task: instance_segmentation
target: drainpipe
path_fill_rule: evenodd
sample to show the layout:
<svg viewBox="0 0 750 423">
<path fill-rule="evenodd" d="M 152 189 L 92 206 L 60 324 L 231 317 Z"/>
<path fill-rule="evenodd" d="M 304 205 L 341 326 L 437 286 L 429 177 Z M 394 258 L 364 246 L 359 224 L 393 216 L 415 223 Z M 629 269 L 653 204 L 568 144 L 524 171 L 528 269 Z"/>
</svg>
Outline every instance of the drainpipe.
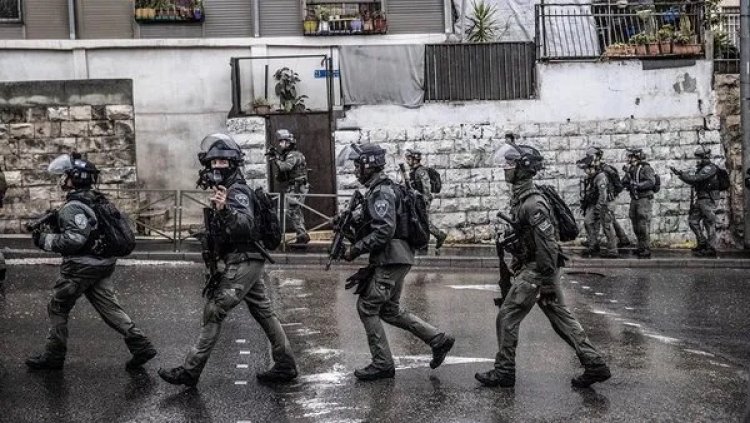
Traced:
<svg viewBox="0 0 750 423">
<path fill-rule="evenodd" d="M 76 40 L 76 13 L 75 0 L 68 0 L 68 16 L 69 32 L 69 36 L 71 40 Z"/>
<path fill-rule="evenodd" d="M 750 1 L 746 0 L 740 0 L 741 7 L 740 12 L 740 95 L 741 117 L 742 146 L 743 150 L 743 168 L 746 172 L 750 166 Z M 745 248 L 750 248 L 750 191 L 744 191 L 744 234 Z M 746 173 L 742 173 L 744 178 Z"/>
</svg>

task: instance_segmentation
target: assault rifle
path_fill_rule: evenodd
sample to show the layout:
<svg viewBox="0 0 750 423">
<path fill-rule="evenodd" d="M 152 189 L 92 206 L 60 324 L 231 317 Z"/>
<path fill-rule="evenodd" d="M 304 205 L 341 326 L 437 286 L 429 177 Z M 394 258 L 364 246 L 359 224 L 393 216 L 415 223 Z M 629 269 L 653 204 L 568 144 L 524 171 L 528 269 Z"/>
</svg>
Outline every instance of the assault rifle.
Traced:
<svg viewBox="0 0 750 423">
<path fill-rule="evenodd" d="M 46 227 L 51 229 L 57 226 L 58 209 L 50 209 L 40 216 L 36 218 L 30 222 L 26 223 L 25 228 L 27 231 L 33 233 L 43 231 Z"/>
<path fill-rule="evenodd" d="M 516 229 L 516 223 L 502 212 L 498 212 L 496 216 L 507 222 L 512 231 L 500 231 L 498 227 L 496 231 L 495 243 L 497 255 L 499 260 L 499 264 L 500 280 L 498 281 L 501 291 L 501 298 L 495 298 L 494 301 L 496 306 L 500 307 L 510 291 L 512 274 L 505 261 L 505 250 L 508 245 L 518 240 L 518 232 Z"/>
<path fill-rule="evenodd" d="M 213 229 L 213 216 L 214 212 L 213 208 L 204 207 L 203 210 L 204 232 L 195 235 L 200 241 L 202 249 L 201 254 L 206 267 L 205 284 L 202 294 L 209 299 L 217 288 L 222 278 L 222 272 L 218 272 L 218 263 L 219 257 L 218 248 L 218 244 L 215 233 Z"/>
<path fill-rule="evenodd" d="M 329 249 L 329 259 L 325 267 L 325 271 L 329 270 L 331 265 L 334 260 L 339 261 L 343 256 L 346 249 L 344 241 L 345 240 L 344 231 L 350 227 L 353 219 L 354 210 L 365 201 L 360 191 L 356 191 L 350 201 L 346 210 L 339 215 L 334 227 L 334 237 Z"/>
<path fill-rule="evenodd" d="M 404 185 L 409 189 L 413 189 L 411 182 L 406 171 L 405 166 L 403 163 L 399 163 L 399 170 L 401 174 L 403 181 Z"/>
</svg>

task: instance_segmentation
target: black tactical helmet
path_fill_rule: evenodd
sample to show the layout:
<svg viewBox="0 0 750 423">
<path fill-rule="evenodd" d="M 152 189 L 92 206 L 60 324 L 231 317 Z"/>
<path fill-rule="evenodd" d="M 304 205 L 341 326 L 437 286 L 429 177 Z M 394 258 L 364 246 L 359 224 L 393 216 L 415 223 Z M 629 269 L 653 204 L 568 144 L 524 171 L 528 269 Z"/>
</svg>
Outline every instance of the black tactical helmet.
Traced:
<svg viewBox="0 0 750 423">
<path fill-rule="evenodd" d="M 284 140 L 288 141 L 292 144 L 296 144 L 296 140 L 293 135 L 289 130 L 285 129 L 281 129 L 276 131 L 276 138 L 277 142 Z"/>
<path fill-rule="evenodd" d="M 646 159 L 646 155 L 642 148 L 630 148 L 626 150 L 627 154 L 628 157 L 632 157 L 642 161 Z"/>
<path fill-rule="evenodd" d="M 694 156 L 697 158 L 702 159 L 710 159 L 711 157 L 711 153 L 710 148 L 703 145 L 699 145 L 694 152 Z"/>
<path fill-rule="evenodd" d="M 518 169 L 527 171 L 533 176 L 543 168 L 543 157 L 538 150 L 530 146 L 524 145 L 505 144 L 495 155 L 502 160 L 498 161 L 503 169 Z"/>
<path fill-rule="evenodd" d="M 351 160 L 365 169 L 371 169 L 376 168 L 381 169 L 385 167 L 386 163 L 385 156 L 386 152 L 383 148 L 376 144 L 369 144 L 359 145 L 351 144 L 352 149 L 349 156 L 349 160 Z"/>
<path fill-rule="evenodd" d="M 71 182 L 74 188 L 79 189 L 83 189 L 90 188 L 98 182 L 99 171 L 93 163 L 87 160 L 83 159 L 80 153 L 74 152 L 69 155 L 65 153 L 53 160 L 48 167 L 48 172 L 54 175 L 65 175 Z"/>
<path fill-rule="evenodd" d="M 597 159 L 602 157 L 603 155 L 603 150 L 600 148 L 596 146 L 592 146 L 587 148 L 585 153 L 587 157 L 597 158 Z"/>
<path fill-rule="evenodd" d="M 211 161 L 215 159 L 227 159 L 232 167 L 237 167 L 241 165 L 245 155 L 231 136 L 223 133 L 215 133 L 207 136 L 202 140 L 198 157 L 202 165 L 206 167 L 210 167 Z"/>
<path fill-rule="evenodd" d="M 417 161 L 421 161 L 422 157 L 422 153 L 420 151 L 413 149 L 407 149 L 406 152 L 405 157 L 408 159 L 413 159 Z"/>
</svg>

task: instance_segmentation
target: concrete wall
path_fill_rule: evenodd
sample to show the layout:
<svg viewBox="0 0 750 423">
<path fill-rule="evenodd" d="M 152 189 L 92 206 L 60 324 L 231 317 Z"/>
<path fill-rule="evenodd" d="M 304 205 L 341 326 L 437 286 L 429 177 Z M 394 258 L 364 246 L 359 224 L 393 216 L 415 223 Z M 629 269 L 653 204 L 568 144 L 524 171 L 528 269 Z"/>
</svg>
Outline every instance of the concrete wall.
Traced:
<svg viewBox="0 0 750 423">
<path fill-rule="evenodd" d="M 731 234 L 737 246 L 742 246 L 744 242 L 744 175 L 742 169 L 742 139 L 740 109 L 740 90 L 738 74 L 728 74 L 726 75 L 716 75 L 714 84 L 716 96 L 716 114 L 720 118 L 722 146 L 727 156 L 726 162 L 732 184 L 728 193 L 729 205 L 728 209 Z"/>
<path fill-rule="evenodd" d="M 76 150 L 95 163 L 100 170 L 100 188 L 136 188 L 135 143 L 131 80 L 90 80 L 86 81 L 48 81 L 0 83 L 0 162 L 9 186 L 5 199 L 5 205 L 0 211 L 0 232 L 20 233 L 24 221 L 50 208 L 59 206 L 65 196 L 59 188 L 59 178 L 48 174 L 45 167 L 58 155 Z M 131 212 L 138 207 L 133 195 L 111 193 L 112 197 L 122 209 Z"/>
</svg>

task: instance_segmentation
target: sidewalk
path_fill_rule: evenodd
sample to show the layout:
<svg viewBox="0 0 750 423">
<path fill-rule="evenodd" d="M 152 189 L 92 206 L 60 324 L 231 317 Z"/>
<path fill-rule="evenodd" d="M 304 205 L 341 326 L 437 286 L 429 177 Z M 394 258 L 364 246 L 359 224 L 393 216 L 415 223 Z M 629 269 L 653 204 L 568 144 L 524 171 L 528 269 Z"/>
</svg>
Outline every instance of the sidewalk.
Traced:
<svg viewBox="0 0 750 423">
<path fill-rule="evenodd" d="M 581 258 L 581 247 L 563 248 L 569 259 L 567 267 L 572 269 L 591 268 L 729 268 L 750 269 L 750 251 L 721 251 L 717 259 L 696 258 L 691 255 L 689 250 L 665 249 L 653 249 L 653 258 L 648 260 L 637 259 L 630 255 L 630 249 L 621 251 L 621 259 Z M 486 269 L 497 268 L 498 264 L 494 244 L 472 244 L 470 245 L 448 245 L 443 248 L 440 256 L 436 256 L 431 248 L 429 255 L 417 255 L 416 266 L 435 268 Z M 199 245 L 192 241 L 183 242 L 182 251 L 176 253 L 171 242 L 163 240 L 139 239 L 137 250 L 127 259 L 202 262 Z M 271 254 L 277 265 L 300 265 L 323 266 L 327 263 L 328 242 L 312 242 L 303 248 L 288 248 L 286 252 L 276 251 Z M 7 259 L 44 258 L 54 258 L 58 255 L 44 252 L 34 247 L 29 236 L 0 236 L 0 244 Z M 341 261 L 338 265 L 366 265 L 366 258 L 361 257 L 352 263 Z"/>
</svg>

